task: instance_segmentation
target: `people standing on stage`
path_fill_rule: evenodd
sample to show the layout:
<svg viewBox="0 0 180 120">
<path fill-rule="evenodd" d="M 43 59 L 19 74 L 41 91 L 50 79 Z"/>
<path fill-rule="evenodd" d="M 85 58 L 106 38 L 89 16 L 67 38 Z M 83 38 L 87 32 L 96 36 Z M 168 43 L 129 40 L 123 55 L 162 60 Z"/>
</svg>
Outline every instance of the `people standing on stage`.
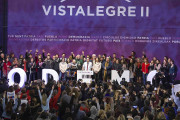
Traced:
<svg viewBox="0 0 180 120">
<path fill-rule="evenodd" d="M 168 63 L 167 64 L 169 70 L 171 66 L 171 58 L 168 58 Z"/>
<path fill-rule="evenodd" d="M 104 54 L 102 55 L 103 59 L 102 63 L 104 63 L 106 60 L 106 54 Z"/>
<path fill-rule="evenodd" d="M 154 64 L 156 64 L 157 58 L 156 57 L 152 57 L 154 58 L 152 59 Z"/>
<path fill-rule="evenodd" d="M 38 71 L 37 69 L 37 78 L 40 79 L 42 78 L 42 70 L 44 67 L 44 61 L 43 63 L 42 58 L 39 58 L 37 66 Z"/>
<path fill-rule="evenodd" d="M 72 64 L 69 58 L 67 60 L 67 68 L 66 72 L 67 70 L 66 74 L 66 78 L 69 80 L 71 77 L 71 64 Z"/>
<path fill-rule="evenodd" d="M 1 51 L 0 58 L 0 78 L 3 78 L 3 67 L 5 60 L 6 62 L 5 56 L 6 55 L 2 52 Z"/>
<path fill-rule="evenodd" d="M 127 70 L 127 65 L 125 60 L 122 56 L 121 62 L 120 60 L 120 63 L 122 67 L 120 74 L 121 73 L 122 74 L 124 70 Z"/>
<path fill-rule="evenodd" d="M 116 59 L 115 63 L 112 65 L 112 70 L 115 70 L 119 72 L 117 73 L 120 73 L 122 69 L 122 63 L 121 65 L 119 59 Z"/>
<path fill-rule="evenodd" d="M 116 53 L 113 53 L 113 58 L 112 59 L 116 58 L 117 60 Z"/>
<path fill-rule="evenodd" d="M 111 76 L 112 62 L 111 64 L 110 59 L 111 58 L 107 57 L 105 62 L 102 63 L 102 70 L 103 68 L 102 73 L 103 77 L 103 81 L 107 82 L 107 80 L 110 80 Z"/>
<path fill-rule="evenodd" d="M 130 81 L 133 82 L 134 82 L 134 76 L 136 67 L 134 63 L 133 58 L 131 58 L 129 64 L 128 65 L 128 69 L 130 72 Z"/>
<path fill-rule="evenodd" d="M 48 52 L 47 57 L 44 61 L 44 68 L 48 69 L 52 69 L 53 67 L 53 61 L 50 56 L 50 52 L 49 54 Z M 50 75 L 48 75 L 48 79 L 51 80 L 52 80 L 52 76 Z"/>
<path fill-rule="evenodd" d="M 20 66 L 23 64 L 23 60 L 24 58 L 22 54 L 21 56 L 20 54 L 19 59 L 18 61 Z"/>
<path fill-rule="evenodd" d="M 147 55 L 143 54 L 141 59 L 142 63 L 145 61 L 146 57 L 146 56 Z"/>
<path fill-rule="evenodd" d="M 96 58 L 96 60 L 94 64 L 93 65 L 94 76 L 96 83 L 99 82 L 100 82 L 100 77 L 101 65 L 101 61 L 100 63 L 99 58 Z"/>
<path fill-rule="evenodd" d="M 155 67 L 154 62 L 152 59 L 150 63 L 148 70 L 149 68 L 149 72 L 153 71 L 154 69 L 155 71 Z"/>
<path fill-rule="evenodd" d="M 51 58 L 49 52 L 47 56 L 47 57 L 44 62 L 45 64 L 45 68 L 48 69 L 52 69 L 52 64 L 53 62 Z"/>
<path fill-rule="evenodd" d="M 77 73 L 77 71 L 78 67 L 75 59 L 73 59 L 71 64 L 70 71 L 70 75 L 72 80 L 75 80 Z"/>
<path fill-rule="evenodd" d="M 33 57 L 32 59 L 31 57 L 31 60 L 29 64 L 28 65 L 29 71 L 30 73 L 29 78 L 29 82 L 34 81 L 35 80 L 36 72 L 36 64 Z"/>
<path fill-rule="evenodd" d="M 83 63 L 83 65 L 82 70 L 87 71 L 91 71 L 93 66 L 92 62 L 90 60 L 89 56 L 87 56 L 86 60 L 87 61 Z M 87 77 L 88 78 L 90 78 L 89 74 Z"/>
<path fill-rule="evenodd" d="M 147 76 L 149 72 L 148 68 L 150 64 L 149 63 L 147 58 L 145 58 L 144 61 L 144 63 L 142 63 L 142 67 L 143 77 L 143 84 L 145 85 L 146 84 Z"/>
<path fill-rule="evenodd" d="M 60 63 L 58 55 L 54 56 L 53 55 L 53 60 L 52 65 L 53 69 L 58 73 L 59 73 L 59 63 Z"/>
<path fill-rule="evenodd" d="M 101 80 L 105 79 L 106 81 L 110 74 L 110 70 L 106 71 L 103 67 L 105 66 L 105 62 L 108 66 L 110 65 L 113 70 L 121 70 L 120 74 L 122 74 L 124 69 L 125 70 L 130 70 L 130 75 L 132 79 L 135 77 L 134 81 L 135 80 L 140 81 L 141 76 L 146 76 L 144 78 L 146 78 L 148 73 L 151 72 L 152 70 L 156 70 L 165 75 L 168 80 L 174 81 L 177 74 L 177 68 L 175 64 L 173 68 L 173 66 L 171 63 L 172 59 L 165 56 L 163 61 L 161 65 L 160 61 L 155 57 L 154 56 L 149 65 L 148 70 L 144 70 L 145 72 L 141 75 L 143 68 L 144 63 L 141 64 L 141 61 L 137 59 L 136 63 L 133 65 L 137 66 L 135 68 L 136 68 L 134 72 L 136 76 L 133 75 L 131 70 L 133 67 L 130 65 L 133 63 L 130 63 L 132 57 L 134 64 L 136 58 L 135 53 L 136 52 L 132 51 L 130 56 L 126 59 L 122 54 L 121 59 L 121 64 L 118 64 L 118 59 L 115 52 L 110 60 L 109 56 L 109 65 L 108 63 L 106 58 L 107 54 L 100 55 L 97 56 L 102 64 L 101 68 L 98 74 L 100 74 L 98 78 Z M 88 63 L 83 61 L 87 61 L 91 62 L 93 67 L 95 63 L 96 65 L 96 55 L 94 54 L 91 55 L 93 56 L 87 55 L 87 60 L 84 56 L 84 52 L 82 52 L 82 56 L 78 55 L 75 57 L 75 55 L 72 51 L 70 56 L 69 61 L 67 65 L 67 69 L 66 71 L 67 73 L 66 78 L 69 76 L 75 76 L 77 72 L 77 70 L 82 70 L 83 65 Z M 35 55 L 35 61 L 36 65 L 35 74 L 37 74 L 36 78 L 40 79 L 41 78 L 41 74 L 42 68 L 38 68 L 39 64 L 44 61 L 43 68 L 49 69 L 53 69 L 60 73 L 59 68 L 60 59 L 58 55 L 53 56 L 53 61 L 50 57 L 50 55 L 48 52 L 47 57 L 47 59 L 45 55 L 45 50 L 43 50 L 43 55 L 39 54 L 38 55 L 38 50 L 36 50 Z M 34 58 L 34 55 L 31 54 L 32 50 L 26 50 L 26 54 L 25 56 L 21 55 L 18 59 L 14 57 L 13 53 L 11 54 L 10 59 L 13 60 L 11 64 L 12 68 L 9 69 L 21 67 L 27 74 L 28 77 L 30 72 L 28 68 L 29 63 L 31 63 L 31 58 Z M 4 60 L 9 57 L 6 54 L 6 58 L 4 54 L 4 53 L 1 53 L 0 60 L 1 64 L 0 65 L 1 69 L 3 68 L 2 60 Z M 65 59 L 66 61 L 68 60 L 64 57 L 67 55 L 63 53 L 61 59 Z M 145 54 L 144 53 L 142 57 L 144 61 L 147 59 Z M 75 62 L 70 63 L 70 61 L 73 61 Z M 146 81 L 143 79 L 143 83 Z M 73 58 L 76 58 L 75 61 L 74 60 Z M 3 74 L 2 70 L 0 70 L 2 73 Z M 40 63 L 38 62 L 40 59 Z M 73 68 L 75 67 L 76 69 Z M 83 68 L 86 69 L 88 68 Z"/>
<path fill-rule="evenodd" d="M 141 83 L 142 83 L 142 62 L 141 64 L 140 58 L 137 58 L 135 65 L 136 65 L 135 74 L 136 78 L 136 82 Z"/>
<path fill-rule="evenodd" d="M 15 57 L 14 53 L 10 53 L 10 56 L 9 61 L 12 63 L 13 62 Z"/>
<path fill-rule="evenodd" d="M 93 70 L 92 69 L 92 65 L 93 66 L 91 61 L 90 63 L 90 58 L 88 57 L 87 56 L 86 62 L 83 63 L 83 65 L 82 70 L 89 71 Z"/>
<path fill-rule="evenodd" d="M 80 57 L 80 55 L 77 55 L 76 57 L 76 61 L 78 68 L 78 70 L 81 70 L 82 69 L 83 61 Z"/>
<path fill-rule="evenodd" d="M 131 56 L 128 57 L 131 59 L 133 59 L 134 62 L 136 58 L 136 54 L 133 50 L 131 53 Z"/>
<path fill-rule="evenodd" d="M 65 81 L 66 79 L 67 72 L 68 66 L 69 65 L 65 62 L 65 58 L 63 58 L 61 62 L 59 64 L 59 72 L 60 70 L 59 76 L 59 80 L 61 80 Z M 63 79 L 62 80 L 62 78 L 63 78 Z"/>
<path fill-rule="evenodd" d="M 167 59 L 164 59 L 162 64 L 161 71 L 164 72 L 165 76 L 168 77 L 168 74 L 169 72 Z"/>
<path fill-rule="evenodd" d="M 57 59 L 60 63 L 60 59 L 58 54 L 55 55 L 56 61 Z"/>
<path fill-rule="evenodd" d="M 11 69 L 11 61 L 10 63 L 9 58 L 6 58 L 5 62 L 3 59 L 3 76 L 7 78 L 7 76 L 8 74 Z"/>
<path fill-rule="evenodd" d="M 173 60 L 172 59 L 170 65 L 171 65 L 169 69 L 170 82 L 173 83 L 175 79 L 176 75 L 176 67 Z"/>
<path fill-rule="evenodd" d="M 14 58 L 14 60 L 12 64 L 13 69 L 14 68 L 18 68 L 19 67 L 19 63 L 17 58 Z"/>
<path fill-rule="evenodd" d="M 64 59 L 66 63 L 67 60 L 66 55 L 65 53 L 62 53 L 62 57 L 60 59 L 61 62 L 63 58 Z"/>
<path fill-rule="evenodd" d="M 161 65 L 159 60 L 156 60 L 155 66 L 155 70 L 157 70 L 157 72 L 160 72 L 161 68 Z"/>
<path fill-rule="evenodd" d="M 92 54 L 92 60 L 91 61 L 93 65 L 95 64 L 96 60 L 96 54 Z"/>
</svg>

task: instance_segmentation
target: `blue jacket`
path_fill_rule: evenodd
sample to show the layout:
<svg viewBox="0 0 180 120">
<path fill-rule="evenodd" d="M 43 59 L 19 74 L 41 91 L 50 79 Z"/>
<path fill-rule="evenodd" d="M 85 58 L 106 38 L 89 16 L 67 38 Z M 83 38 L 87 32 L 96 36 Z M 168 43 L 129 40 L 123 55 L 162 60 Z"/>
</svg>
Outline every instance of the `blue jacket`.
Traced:
<svg viewBox="0 0 180 120">
<path fill-rule="evenodd" d="M 49 111 L 49 104 L 53 91 L 52 89 L 51 92 L 49 96 L 46 101 L 46 105 L 45 107 L 42 103 L 42 96 L 40 90 L 38 90 L 38 92 L 41 102 L 41 108 L 45 111 Z"/>
<path fill-rule="evenodd" d="M 170 75 L 175 74 L 175 64 L 174 66 L 169 68 L 169 74 L 172 74 Z"/>
</svg>

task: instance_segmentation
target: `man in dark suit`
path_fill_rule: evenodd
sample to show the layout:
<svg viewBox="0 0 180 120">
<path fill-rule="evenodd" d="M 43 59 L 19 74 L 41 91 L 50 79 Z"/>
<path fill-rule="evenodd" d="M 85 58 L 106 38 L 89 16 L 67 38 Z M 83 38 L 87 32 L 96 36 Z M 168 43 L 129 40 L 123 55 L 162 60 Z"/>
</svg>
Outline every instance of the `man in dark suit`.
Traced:
<svg viewBox="0 0 180 120">
<path fill-rule="evenodd" d="M 108 82 L 106 81 L 111 79 L 111 74 L 112 64 L 109 57 L 108 57 L 105 59 L 107 60 L 102 63 L 102 70 L 103 68 L 102 73 L 103 77 L 102 75 L 103 78 L 103 81 Z"/>
</svg>

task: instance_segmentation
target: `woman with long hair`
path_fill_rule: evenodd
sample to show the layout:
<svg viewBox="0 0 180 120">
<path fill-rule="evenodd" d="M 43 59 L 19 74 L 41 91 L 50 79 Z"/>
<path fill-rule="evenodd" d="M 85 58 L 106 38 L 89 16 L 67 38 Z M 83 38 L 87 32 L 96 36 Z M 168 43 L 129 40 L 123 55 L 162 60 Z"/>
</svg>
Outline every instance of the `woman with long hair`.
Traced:
<svg viewBox="0 0 180 120">
<path fill-rule="evenodd" d="M 4 77 L 7 77 L 8 74 L 11 69 L 11 61 L 10 63 L 9 58 L 6 58 L 6 60 L 3 64 L 3 73 Z"/>
<path fill-rule="evenodd" d="M 40 99 L 41 103 L 41 107 L 44 111 L 48 112 L 49 110 L 49 103 L 54 89 L 54 85 L 53 84 L 52 89 L 50 93 L 49 97 L 48 98 L 46 93 L 43 93 L 41 96 L 41 94 L 39 86 L 37 86 L 38 92 Z"/>
<path fill-rule="evenodd" d="M 144 63 L 142 63 L 142 68 L 143 76 L 143 80 L 144 86 L 146 83 L 147 76 L 149 72 L 148 68 L 150 64 L 149 63 L 147 58 L 145 58 L 144 61 Z"/>
<path fill-rule="evenodd" d="M 100 74 L 101 66 L 101 62 L 100 62 L 98 57 L 97 59 L 96 57 L 95 62 L 93 65 L 93 69 L 95 76 L 94 74 L 95 80 L 96 82 L 100 82 L 99 79 L 100 81 L 99 77 L 100 79 Z"/>
<path fill-rule="evenodd" d="M 173 83 L 176 77 L 176 73 L 177 75 L 176 71 L 176 67 L 173 60 L 171 60 L 170 65 L 171 65 L 169 69 L 170 82 Z"/>
<path fill-rule="evenodd" d="M 131 60 L 130 58 L 130 61 L 128 65 L 128 69 L 130 72 L 130 81 L 133 82 L 134 82 L 134 75 L 136 66 L 135 65 L 132 58 Z"/>
<path fill-rule="evenodd" d="M 135 62 L 136 67 L 135 72 L 136 80 L 138 83 L 142 83 L 142 65 L 140 59 L 141 58 L 137 58 L 136 63 Z"/>
</svg>

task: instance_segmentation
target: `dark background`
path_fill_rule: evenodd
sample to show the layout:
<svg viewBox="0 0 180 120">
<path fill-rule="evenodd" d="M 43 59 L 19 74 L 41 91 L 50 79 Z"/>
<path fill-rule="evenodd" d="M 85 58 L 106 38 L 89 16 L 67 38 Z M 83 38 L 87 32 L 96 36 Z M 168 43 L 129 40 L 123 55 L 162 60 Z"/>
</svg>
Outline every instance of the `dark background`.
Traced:
<svg viewBox="0 0 180 120">
<path fill-rule="evenodd" d="M 7 18 L 8 8 L 7 4 L 8 6 L 8 1 L 6 0 L 0 0 L 0 46 L 4 53 L 5 52 L 6 54 L 7 50 L 7 23 L 8 19 Z"/>
</svg>

